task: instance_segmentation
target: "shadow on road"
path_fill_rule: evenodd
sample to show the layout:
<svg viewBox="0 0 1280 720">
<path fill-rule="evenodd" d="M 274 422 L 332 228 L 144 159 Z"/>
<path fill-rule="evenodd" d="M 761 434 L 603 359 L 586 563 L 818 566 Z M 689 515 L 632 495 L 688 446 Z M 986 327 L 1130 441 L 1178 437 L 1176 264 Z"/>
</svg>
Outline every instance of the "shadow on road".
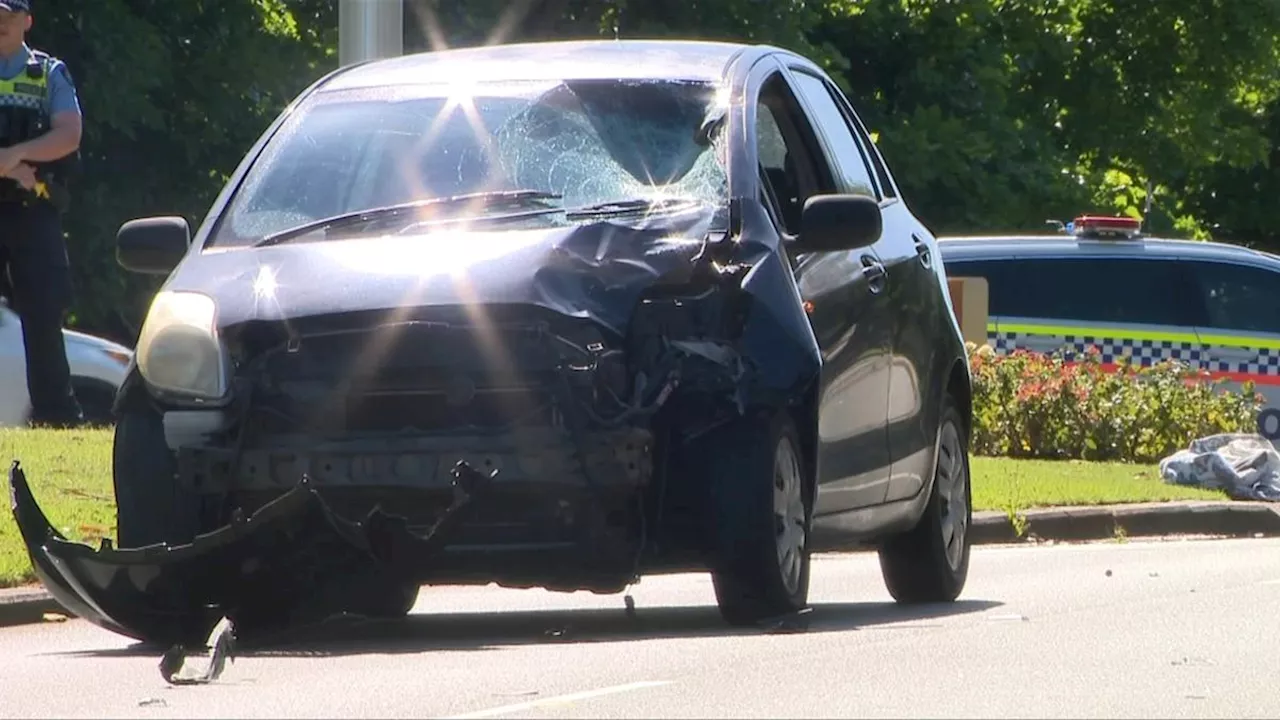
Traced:
<svg viewBox="0 0 1280 720">
<path fill-rule="evenodd" d="M 906 606 L 889 603 L 817 603 L 807 612 L 755 628 L 735 628 L 724 623 L 715 606 L 640 607 L 632 617 L 623 609 L 578 609 L 472 613 L 418 613 L 398 621 L 374 621 L 355 618 L 341 618 L 274 637 L 269 644 L 242 644 L 237 655 L 244 657 L 312 657 L 495 649 L 534 644 L 568 644 L 637 641 L 674 638 L 724 637 L 778 633 L 826 633 L 941 625 L 938 621 L 947 616 L 985 611 L 1002 605 L 995 601 L 963 600 L 949 604 Z M 65 656 L 116 657 L 158 656 L 160 649 L 139 644 L 117 649 L 54 654 Z"/>
</svg>

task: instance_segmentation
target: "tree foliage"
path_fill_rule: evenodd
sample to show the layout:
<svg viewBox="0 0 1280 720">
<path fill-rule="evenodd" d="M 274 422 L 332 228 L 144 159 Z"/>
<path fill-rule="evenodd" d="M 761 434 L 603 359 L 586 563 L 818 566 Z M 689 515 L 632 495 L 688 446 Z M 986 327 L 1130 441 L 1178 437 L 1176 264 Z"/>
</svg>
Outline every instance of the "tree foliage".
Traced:
<svg viewBox="0 0 1280 720">
<path fill-rule="evenodd" d="M 1280 4 L 1277 0 L 940 0 L 406 0 L 406 49 L 415 50 L 534 39 L 605 37 L 693 37 L 766 43 L 799 51 L 822 63 L 842 85 L 879 138 L 913 208 L 940 233 L 1043 229 L 1045 221 L 1091 211 L 1144 215 L 1148 230 L 1280 249 L 1280 219 L 1270 205 L 1280 188 Z M 337 63 L 337 0 L 44 0 L 30 41 L 66 60 L 77 80 L 86 117 L 85 173 L 67 222 L 77 281 L 76 324 L 131 342 L 157 282 L 128 275 L 114 264 L 114 233 L 125 219 L 144 215 L 180 214 L 195 226 L 244 152 L 291 98 Z"/>
</svg>

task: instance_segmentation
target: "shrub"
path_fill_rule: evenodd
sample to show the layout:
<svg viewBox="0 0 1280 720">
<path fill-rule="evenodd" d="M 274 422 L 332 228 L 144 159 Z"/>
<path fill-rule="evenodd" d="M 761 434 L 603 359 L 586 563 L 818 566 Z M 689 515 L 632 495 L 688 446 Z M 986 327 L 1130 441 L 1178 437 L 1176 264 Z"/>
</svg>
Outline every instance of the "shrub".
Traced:
<svg viewBox="0 0 1280 720">
<path fill-rule="evenodd" d="M 1239 391 L 1228 391 L 1205 374 L 1173 360 L 1142 368 L 1123 357 L 1114 369 L 1102 365 L 1097 348 L 1073 355 L 1036 353 L 1022 350 L 999 356 L 988 344 L 980 347 L 968 343 L 973 386 L 974 426 L 971 451 L 978 455 L 1155 463 L 1199 437 L 1221 433 L 1256 432 L 1257 415 L 1263 399 L 1249 382 Z"/>
</svg>

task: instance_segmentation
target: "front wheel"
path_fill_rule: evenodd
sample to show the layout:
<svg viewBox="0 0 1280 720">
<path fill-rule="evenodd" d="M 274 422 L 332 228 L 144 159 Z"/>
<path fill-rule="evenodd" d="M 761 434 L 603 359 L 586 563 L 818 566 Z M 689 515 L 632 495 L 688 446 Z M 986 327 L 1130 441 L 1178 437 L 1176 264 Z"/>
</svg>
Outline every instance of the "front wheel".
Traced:
<svg viewBox="0 0 1280 720">
<path fill-rule="evenodd" d="M 715 559 L 712 574 L 718 605 L 723 618 L 732 625 L 747 625 L 802 609 L 807 603 L 810 567 L 809 536 L 812 506 L 799 437 L 788 413 L 780 412 L 770 418 L 746 418 L 718 431 L 706 451 L 711 467 L 711 496 Z"/>
<path fill-rule="evenodd" d="M 373 619 L 391 620 L 404 618 L 409 615 L 416 603 L 419 594 L 420 586 L 415 582 L 379 578 L 367 585 L 357 599 L 346 608 L 347 612 Z"/>
<path fill-rule="evenodd" d="M 971 489 L 967 438 L 955 403 L 948 397 L 941 415 L 938 454 L 932 488 L 925 511 L 915 527 L 903 535 L 890 539 L 880 548 L 879 557 L 886 586 L 892 597 L 900 603 L 952 602 L 959 596 L 966 582 L 970 555 Z"/>
</svg>

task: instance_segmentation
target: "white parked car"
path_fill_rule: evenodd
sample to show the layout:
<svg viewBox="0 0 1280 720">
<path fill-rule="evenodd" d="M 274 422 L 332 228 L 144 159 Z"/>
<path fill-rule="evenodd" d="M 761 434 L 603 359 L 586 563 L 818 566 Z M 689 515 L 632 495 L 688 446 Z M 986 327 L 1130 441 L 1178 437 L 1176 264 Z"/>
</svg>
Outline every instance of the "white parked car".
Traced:
<svg viewBox="0 0 1280 720">
<path fill-rule="evenodd" d="M 133 355 L 132 350 L 115 342 L 69 329 L 63 330 L 73 384 L 87 421 L 96 424 L 109 424 L 111 420 L 110 410 L 116 391 L 122 383 Z M 26 381 L 26 366 L 20 319 L 4 299 L 0 299 L 0 427 L 26 425 L 30 411 L 29 398 Z"/>
</svg>

